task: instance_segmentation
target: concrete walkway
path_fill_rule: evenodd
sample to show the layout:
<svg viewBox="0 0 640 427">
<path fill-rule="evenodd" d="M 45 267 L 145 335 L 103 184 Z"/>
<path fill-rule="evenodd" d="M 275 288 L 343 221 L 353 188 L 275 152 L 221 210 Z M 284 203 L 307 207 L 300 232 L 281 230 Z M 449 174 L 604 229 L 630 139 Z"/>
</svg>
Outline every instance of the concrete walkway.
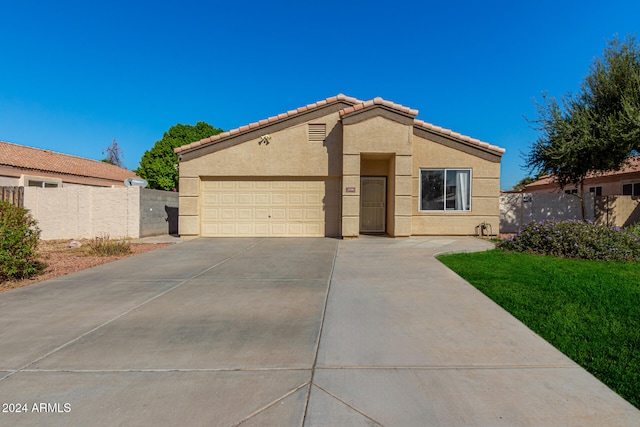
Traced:
<svg viewBox="0 0 640 427">
<path fill-rule="evenodd" d="M 567 358 L 434 259 L 434 253 L 486 249 L 488 243 L 470 238 L 424 238 L 396 239 L 364 237 L 350 242 L 327 239 L 196 239 L 0 295 L 0 400 L 6 410 L 26 409 L 26 413 L 0 412 L 0 425 L 43 425 L 335 426 L 565 426 L 640 425 L 640 412 Z"/>
</svg>

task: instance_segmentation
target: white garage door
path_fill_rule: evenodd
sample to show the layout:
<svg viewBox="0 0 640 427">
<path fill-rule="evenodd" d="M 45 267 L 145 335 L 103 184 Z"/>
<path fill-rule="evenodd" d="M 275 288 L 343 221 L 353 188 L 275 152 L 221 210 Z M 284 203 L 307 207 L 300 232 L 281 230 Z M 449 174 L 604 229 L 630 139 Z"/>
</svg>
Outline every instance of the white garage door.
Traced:
<svg viewBox="0 0 640 427">
<path fill-rule="evenodd" d="M 208 237 L 236 236 L 240 237 L 271 236 L 296 236 L 303 237 L 334 236 L 339 234 L 339 179 L 307 180 L 269 180 L 249 179 L 245 180 L 203 179 L 201 187 L 201 235 Z"/>
</svg>

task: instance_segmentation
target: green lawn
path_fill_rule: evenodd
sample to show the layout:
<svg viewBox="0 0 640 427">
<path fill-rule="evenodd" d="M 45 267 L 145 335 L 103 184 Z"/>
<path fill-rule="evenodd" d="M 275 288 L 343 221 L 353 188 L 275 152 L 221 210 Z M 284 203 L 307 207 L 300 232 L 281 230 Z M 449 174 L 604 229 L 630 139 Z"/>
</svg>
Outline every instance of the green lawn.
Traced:
<svg viewBox="0 0 640 427">
<path fill-rule="evenodd" d="M 494 250 L 487 252 L 439 256 L 438 259 L 496 302 L 538 334 L 634 405 L 640 409 L 640 262 L 607 262 L 564 259 Z"/>
</svg>

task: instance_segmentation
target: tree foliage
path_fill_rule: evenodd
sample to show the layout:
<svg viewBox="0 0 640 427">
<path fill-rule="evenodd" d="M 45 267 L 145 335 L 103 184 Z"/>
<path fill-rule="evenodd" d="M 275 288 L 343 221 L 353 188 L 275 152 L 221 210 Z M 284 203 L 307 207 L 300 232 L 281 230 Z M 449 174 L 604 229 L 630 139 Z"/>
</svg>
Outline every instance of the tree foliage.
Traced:
<svg viewBox="0 0 640 427">
<path fill-rule="evenodd" d="M 38 245 L 41 232 L 37 225 L 37 221 L 31 216 L 28 210 L 13 205 L 7 202 L 0 201 L 0 282 L 9 279 L 21 279 L 37 274 L 42 271 L 45 266 L 38 258 Z"/>
<path fill-rule="evenodd" d="M 118 145 L 117 139 L 113 139 L 112 144 L 108 146 L 105 150 L 103 150 L 102 154 L 108 156 L 101 162 L 109 163 L 116 166 L 120 167 L 124 167 L 122 159 L 124 158 L 124 154 L 122 150 Z"/>
<path fill-rule="evenodd" d="M 571 184 L 582 185 L 587 174 L 620 169 L 629 156 L 640 151 L 640 49 L 634 36 L 627 36 L 623 42 L 616 38 L 609 42 L 603 53 L 603 57 L 595 59 L 577 95 L 565 94 L 559 102 L 543 93 L 543 103 L 537 103 L 537 119 L 531 121 L 540 134 L 531 151 L 525 158 L 528 169 L 554 175 L 561 187 Z"/>
<path fill-rule="evenodd" d="M 518 191 L 520 191 L 524 189 L 526 185 L 530 184 L 537 181 L 539 178 L 539 176 L 528 176 L 523 178 L 519 181 L 513 186 L 513 190 Z"/>
<path fill-rule="evenodd" d="M 135 171 L 137 175 L 147 180 L 149 184 L 149 188 L 164 190 L 171 190 L 178 189 L 178 156 L 173 152 L 174 148 L 212 136 L 223 132 L 223 130 L 212 126 L 205 122 L 198 122 L 195 126 L 179 124 L 171 127 L 168 131 L 164 133 L 163 138 L 155 143 L 153 147 L 145 152 L 141 159 L 139 168 Z"/>
</svg>

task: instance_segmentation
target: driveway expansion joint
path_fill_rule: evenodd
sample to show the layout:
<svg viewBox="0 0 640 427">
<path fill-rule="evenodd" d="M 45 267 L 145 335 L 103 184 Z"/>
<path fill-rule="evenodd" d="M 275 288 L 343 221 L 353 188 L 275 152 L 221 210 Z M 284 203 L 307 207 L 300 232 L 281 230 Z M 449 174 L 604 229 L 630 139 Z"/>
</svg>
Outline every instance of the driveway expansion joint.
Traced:
<svg viewBox="0 0 640 427">
<path fill-rule="evenodd" d="M 130 258 L 74 276 L 1 296 L 0 394 L 20 402 L 70 402 L 74 411 L 46 419 L 47 426 L 91 425 L 196 425 L 306 427 L 325 425 L 421 426 L 426 425 L 524 425 L 639 426 L 640 412 L 431 256 L 438 250 L 490 245 L 470 238 L 414 237 L 405 240 L 366 238 L 343 241 L 323 239 L 198 239 L 148 254 L 141 263 Z M 0 414 L 0 425 L 42 424 L 40 416 Z M 137 279 L 128 285 L 122 277 Z"/>
<path fill-rule="evenodd" d="M 278 398 L 257 410 L 232 425 L 232 427 L 237 427 L 246 422 L 280 402 L 287 398 L 306 386 L 309 386 L 310 382 L 306 382 L 302 384 L 286 393 L 282 396 Z"/>
<path fill-rule="evenodd" d="M 324 388 L 316 384 L 312 384 L 317 388 L 339 402 L 343 405 L 356 412 L 377 426 L 384 427 L 381 423 L 369 416 L 361 410 L 348 403 L 336 395 L 330 392 Z"/>
<path fill-rule="evenodd" d="M 427 371 L 432 370 L 502 370 L 516 369 L 518 370 L 529 369 L 533 370 L 538 369 L 582 369 L 578 364 L 571 364 L 569 365 L 453 365 L 431 366 L 328 366 L 316 367 L 317 370 L 423 370 Z"/>
<path fill-rule="evenodd" d="M 327 282 L 327 289 L 324 302 L 317 340 L 314 352 L 314 358 L 311 373 L 311 377 L 309 383 L 313 385 L 314 383 L 315 370 L 317 365 L 320 345 L 326 316 L 332 281 L 339 249 L 339 245 L 336 244 L 333 254 L 333 258 L 330 273 Z M 305 423 L 310 400 L 312 387 L 310 386 L 307 393 L 303 414 L 303 425 Z"/>
<path fill-rule="evenodd" d="M 48 352 L 32 361 L 25 364 L 4 377 L 0 378 L 0 382 L 3 381 L 19 372 L 23 371 L 46 358 L 104 327 L 134 311 L 182 286 L 186 283 L 225 263 L 251 249 L 266 239 L 262 239 L 236 252 L 213 265 L 188 278 L 181 281 L 175 285 L 144 301 L 118 315 L 87 331 Z"/>
<path fill-rule="evenodd" d="M 199 372 L 227 373 L 258 372 L 299 372 L 310 371 L 310 368 L 227 368 L 229 369 L 222 368 L 218 369 L 212 368 L 175 368 L 153 369 L 148 369 L 24 369 L 19 372 L 40 373 L 125 373 L 178 373 L 182 372 L 186 373 Z"/>
</svg>

